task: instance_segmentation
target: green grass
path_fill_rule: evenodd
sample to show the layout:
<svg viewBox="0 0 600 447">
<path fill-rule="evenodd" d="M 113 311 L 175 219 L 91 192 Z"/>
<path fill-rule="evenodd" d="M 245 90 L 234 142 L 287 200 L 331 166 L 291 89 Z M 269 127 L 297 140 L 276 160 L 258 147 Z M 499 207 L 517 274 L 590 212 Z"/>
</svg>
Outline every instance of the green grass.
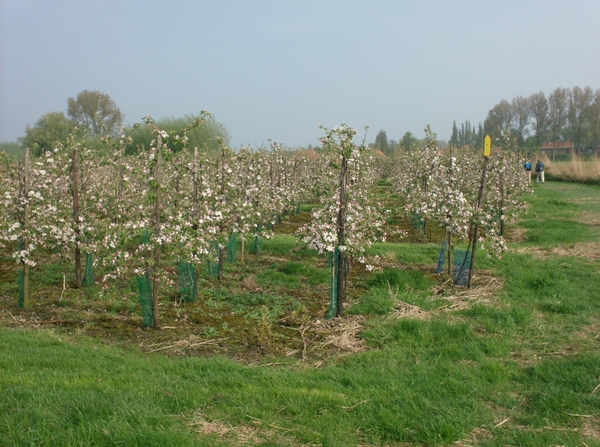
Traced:
<svg viewBox="0 0 600 447">
<path fill-rule="evenodd" d="M 600 212 L 600 200 L 598 197 L 598 186 L 560 182 L 548 182 L 546 185 L 534 184 L 534 194 L 525 199 L 530 204 L 529 211 L 529 215 L 533 216 L 537 215 L 541 217 L 551 219 L 561 218 L 571 219 L 577 221 L 582 212 Z"/>
<path fill-rule="evenodd" d="M 386 315 L 395 309 L 397 300 L 422 307 L 426 309 L 439 305 L 439 301 L 430 299 L 429 289 L 437 283 L 419 270 L 386 268 L 379 272 L 374 274 L 365 281 L 366 292 L 359 296 L 359 303 L 347 310 L 351 314 L 374 315 Z"/>
<path fill-rule="evenodd" d="M 0 296 L 0 446 L 50 445 L 55 446 L 217 446 L 240 445 L 271 446 L 310 445 L 335 446 L 444 446 L 456 444 L 486 446 L 600 446 L 600 348 L 600 261 L 556 254 L 553 248 L 598 241 L 597 225 L 585 213 L 600 213 L 600 188 L 551 182 L 536 186 L 527 217 L 518 224 L 525 229 L 525 239 L 496 261 L 479 252 L 475 268 L 485 269 L 504 283 L 494 296 L 471 297 L 458 310 L 450 310 L 445 295 L 432 295 L 432 287 L 443 279 L 433 273 L 439 253 L 438 244 L 376 244 L 370 251 L 386 260 L 387 267 L 373 274 L 357 268 L 349 291 L 355 303 L 347 313 L 367 317 L 361 336 L 368 347 L 364 352 L 323 358 L 323 362 L 300 361 L 302 325 L 324 314 L 329 273 L 324 260 L 308 250 L 295 251 L 295 237 L 283 234 L 264 241 L 261 255 L 247 255 L 246 264 L 226 264 L 224 284 L 202 277 L 198 303 L 176 304 L 172 298 L 161 301 L 163 315 L 175 329 L 140 330 L 136 292 L 125 283 L 98 296 L 98 286 L 78 293 L 68 289 L 59 302 L 63 274 L 59 265 L 35 270 L 41 282 L 34 288 L 34 307 L 22 313 L 9 305 L 15 287 L 3 271 Z M 98 314 L 106 318 L 128 318 L 135 323 L 121 336 L 131 339 L 130 348 L 106 331 L 93 338 L 81 326 L 52 329 L 18 328 L 12 317 L 57 319 L 68 311 L 74 320 Z M 180 358 L 138 350 L 137 345 L 149 341 L 173 343 L 192 334 L 206 339 L 225 338 L 247 347 L 246 357 L 232 344 L 219 355 L 191 355 Z M 390 318 L 398 299 L 429 312 L 427 319 Z M 54 295 L 47 309 L 35 305 L 48 288 Z M 230 431 L 222 435 L 203 429 L 203 420 Z M 287 355 L 286 349 L 259 352 L 279 343 L 298 352 Z"/>
<path fill-rule="evenodd" d="M 393 243 L 377 243 L 367 250 L 368 255 L 377 255 L 382 256 L 391 255 L 401 263 L 409 265 L 414 264 L 431 264 L 436 263 L 439 256 L 440 249 L 440 245 L 436 244 Z"/>
<path fill-rule="evenodd" d="M 596 233 L 593 229 L 586 225 L 575 222 L 562 220 L 549 220 L 532 219 L 521 222 L 521 226 L 527 229 L 526 242 L 541 247 L 549 247 L 595 241 L 598 237 Z"/>
<path fill-rule="evenodd" d="M 288 445 L 284 435 L 292 433 L 297 442 L 321 445 L 355 445 L 360 438 L 377 445 L 393 442 L 407 442 L 412 444 L 445 445 L 468 436 L 473 428 L 482 426 L 498 436 L 495 445 L 523 436 L 520 429 L 496 429 L 490 407 L 502 408 L 519 424 L 541 430 L 549 424 L 558 427 L 577 426 L 578 419 L 571 414 L 593 414 L 599 410 L 598 398 L 590 395 L 600 376 L 600 355 L 591 353 L 558 360 L 549 358 L 527 367 L 505 359 L 510 356 L 507 341 L 493 336 L 478 334 L 467 324 L 403 320 L 367 329 L 365 336 L 378 349 L 346 359 L 321 370 L 302 370 L 249 368 L 221 358 L 173 360 L 159 355 L 147 356 L 134 351 L 95 345 L 86 341 L 60 340 L 57 334 L 47 331 L 3 330 L 0 361 L 3 390 L 0 409 L 3 415 L 0 440 L 5 445 L 38 444 L 42 439 L 53 445 L 228 445 L 228 441 L 193 433 L 193 423 L 201 415 L 217 421 L 225 420 L 231 426 L 261 428 L 265 421 L 281 430 L 258 430 L 265 443 L 255 445 Z M 542 432 L 529 434 L 531 445 L 542 445 L 556 435 Z M 581 438 L 574 432 L 561 434 L 564 444 L 575 445 Z M 27 356 L 6 356 L 9 346 L 11 351 L 28 352 Z"/>
</svg>

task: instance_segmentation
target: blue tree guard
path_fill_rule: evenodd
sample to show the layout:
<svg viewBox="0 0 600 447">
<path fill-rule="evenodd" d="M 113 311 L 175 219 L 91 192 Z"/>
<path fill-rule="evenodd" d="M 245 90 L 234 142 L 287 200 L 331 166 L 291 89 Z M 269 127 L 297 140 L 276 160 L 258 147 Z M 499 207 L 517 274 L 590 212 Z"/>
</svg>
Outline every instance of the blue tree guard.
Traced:
<svg viewBox="0 0 600 447">
<path fill-rule="evenodd" d="M 142 275 L 137 275 L 138 288 L 140 299 L 141 309 L 144 327 L 154 327 L 154 318 L 152 302 L 152 285 L 149 274 L 150 273 L 146 272 Z"/>
<path fill-rule="evenodd" d="M 455 285 L 459 285 L 464 286 L 468 285 L 470 265 L 470 249 L 466 250 L 454 250 L 453 269 L 453 281 Z"/>
<path fill-rule="evenodd" d="M 436 270 L 436 273 L 442 273 L 444 264 L 446 245 L 447 247 L 447 242 L 445 239 L 442 243 L 442 245 L 440 253 Z"/>
</svg>

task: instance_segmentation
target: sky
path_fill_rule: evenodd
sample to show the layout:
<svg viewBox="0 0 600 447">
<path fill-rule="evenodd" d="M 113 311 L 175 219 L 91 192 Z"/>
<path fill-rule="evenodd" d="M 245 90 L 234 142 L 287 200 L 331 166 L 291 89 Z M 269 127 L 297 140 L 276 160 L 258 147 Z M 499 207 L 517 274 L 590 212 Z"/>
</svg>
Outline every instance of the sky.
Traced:
<svg viewBox="0 0 600 447">
<path fill-rule="evenodd" d="M 600 0 L 450 0 L 79 0 L 0 0 L 0 142 L 15 141 L 45 113 L 67 110 L 67 99 L 84 90 L 97 90 L 110 96 L 124 115 L 126 124 L 135 124 L 148 114 L 157 119 L 197 114 L 206 109 L 228 130 L 231 146 L 263 147 L 271 139 L 290 147 L 315 145 L 324 134 L 319 125 L 330 128 L 344 123 L 357 129 L 362 140 L 365 126 L 369 126 L 367 141 L 373 142 L 379 130 L 385 130 L 388 138 L 398 140 L 408 131 L 422 139 L 427 123 L 440 139 L 450 139 L 453 121 L 481 123 L 496 103 L 542 91 L 547 95 L 557 87 L 600 87 Z"/>
</svg>

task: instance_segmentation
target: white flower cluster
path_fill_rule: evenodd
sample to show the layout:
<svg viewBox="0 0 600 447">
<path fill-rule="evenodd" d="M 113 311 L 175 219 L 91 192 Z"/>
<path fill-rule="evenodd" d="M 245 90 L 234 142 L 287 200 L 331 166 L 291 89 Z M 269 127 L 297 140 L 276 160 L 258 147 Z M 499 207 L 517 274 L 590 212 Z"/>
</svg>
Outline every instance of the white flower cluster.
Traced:
<svg viewBox="0 0 600 447">
<path fill-rule="evenodd" d="M 519 198 L 524 194 L 530 192 L 525 174 L 521 168 L 522 162 L 512 150 L 502 150 L 495 153 L 488 160 L 485 187 L 479 208 L 477 202 L 482 176 L 484 158 L 469 151 L 454 149 L 453 157 L 432 145 L 431 146 L 398 153 L 393 162 L 394 191 L 401 197 L 406 214 L 415 213 L 432 224 L 440 226 L 453 236 L 453 244 L 466 240 L 475 224 L 479 224 L 481 241 L 490 241 L 489 248 L 491 254 L 497 255 L 506 250 L 506 244 L 500 232 L 500 223 L 513 218 L 526 206 Z"/>
</svg>

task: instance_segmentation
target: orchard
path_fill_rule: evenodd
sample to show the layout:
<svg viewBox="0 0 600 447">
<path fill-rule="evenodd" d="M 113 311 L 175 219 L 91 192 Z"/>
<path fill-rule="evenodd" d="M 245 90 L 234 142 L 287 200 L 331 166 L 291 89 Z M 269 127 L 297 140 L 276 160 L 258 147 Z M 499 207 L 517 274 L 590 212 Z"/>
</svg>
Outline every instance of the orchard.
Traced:
<svg viewBox="0 0 600 447">
<path fill-rule="evenodd" d="M 331 274 L 326 317 L 343 316 L 345 295 L 352 278 L 352 263 L 363 264 L 369 271 L 379 269 L 377 258 L 369 257 L 367 250 L 374 242 L 384 242 L 388 233 L 402 236 L 407 230 L 391 223 L 391 213 L 419 220 L 423 237 L 434 227 L 441 229 L 447 260 L 445 271 L 457 281 L 457 273 L 452 268 L 452 253 L 457 245 L 466 242 L 473 260 L 477 243 L 487 255 L 498 256 L 505 250 L 504 226 L 520 212 L 525 203 L 518 199 L 529 191 L 520 161 L 507 140 L 488 157 L 458 149 L 440 150 L 428 126 L 426 146 L 387 157 L 375 154 L 365 143 L 355 143 L 357 131 L 345 125 L 326 130 L 318 151 L 286 150 L 274 141 L 268 150 L 232 149 L 221 141 L 217 152 L 188 147 L 186 132 L 200 125 L 209 114 L 202 112 L 188 128 L 171 133 L 158 129 L 150 116 L 144 124 L 154 135 L 149 149 L 125 156 L 125 147 L 132 141 L 131 134 L 105 138 L 109 156 L 101 156 L 86 147 L 73 135 L 36 159 L 27 152 L 23 160 L 4 157 L 1 174 L 2 202 L 1 241 L 19 267 L 19 306 L 27 306 L 30 301 L 30 269 L 45 263 L 54 252 L 71 263 L 77 289 L 96 282 L 105 290 L 119 278 L 136 277 L 144 326 L 159 327 L 159 303 L 161 296 L 186 283 L 185 300 L 196 300 L 199 274 L 207 267 L 209 276 L 222 281 L 226 261 L 244 262 L 247 251 L 259 255 L 262 240 L 272 237 L 274 225 L 299 213 L 301 204 L 313 204 L 309 221 L 297 229 L 298 247 L 306 247 L 329 259 Z M 385 175 L 392 186 L 383 196 L 377 185 Z M 489 160 L 486 182 L 482 182 L 483 165 Z M 385 202 L 391 193 L 396 199 L 392 208 Z M 172 265 L 178 265 L 179 278 L 172 274 Z"/>
</svg>

